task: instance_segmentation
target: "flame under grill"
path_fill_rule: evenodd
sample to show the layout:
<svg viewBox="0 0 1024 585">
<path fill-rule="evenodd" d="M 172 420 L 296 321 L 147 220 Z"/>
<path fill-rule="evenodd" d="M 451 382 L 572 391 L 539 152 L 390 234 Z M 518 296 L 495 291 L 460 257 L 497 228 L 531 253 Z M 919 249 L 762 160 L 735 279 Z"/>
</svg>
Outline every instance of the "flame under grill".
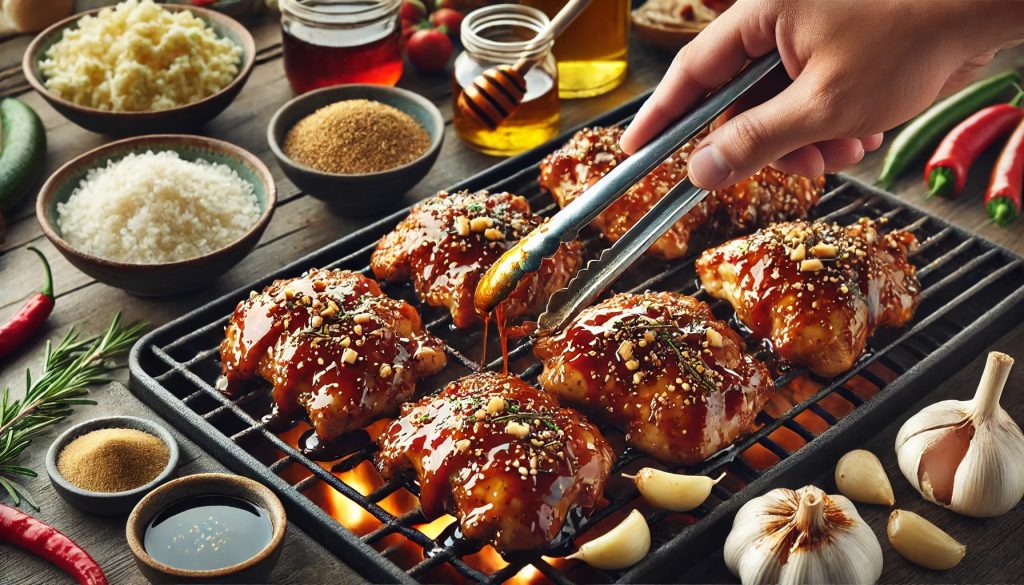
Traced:
<svg viewBox="0 0 1024 585">
<path fill-rule="evenodd" d="M 703 463 L 685 468 L 689 474 L 726 475 L 701 507 L 684 514 L 650 508 L 622 475 L 646 466 L 667 467 L 624 445 L 620 432 L 606 431 L 619 457 L 605 492 L 609 503 L 578 523 L 574 538 L 577 545 L 606 531 L 635 507 L 644 513 L 652 530 L 652 552 L 628 573 L 599 571 L 576 562 L 534 554 L 503 558 L 492 547 L 462 540 L 450 515 L 428 522 L 418 509 L 418 484 L 409 475 L 385 482 L 372 467 L 373 439 L 385 426 L 381 421 L 356 434 L 349 454 L 329 463 L 311 461 L 297 446 L 310 429 L 304 423 L 278 436 L 259 422 L 271 405 L 266 386 L 254 384 L 250 393 L 231 400 L 213 388 L 219 372 L 218 346 L 229 314 L 246 291 L 237 291 L 151 333 L 132 351 L 132 387 L 136 394 L 234 470 L 262 479 L 286 501 L 292 520 L 372 581 L 567 583 L 657 580 L 680 574 L 679 555 L 700 549 L 742 503 L 771 487 L 784 472 L 788 483 L 815 475 L 849 445 L 893 419 L 899 411 L 972 358 L 1024 313 L 1024 260 L 862 184 L 834 176 L 813 216 L 845 224 L 861 216 L 889 218 L 889 227 L 912 230 L 922 244 L 913 257 L 923 287 L 920 308 L 906 328 L 883 330 L 870 340 L 868 352 L 849 373 L 827 380 L 796 368 L 781 372 L 776 380 L 777 391 L 750 435 Z M 420 304 L 409 286 L 385 286 L 385 291 L 418 307 L 429 330 L 446 342 L 450 365 L 440 374 L 419 384 L 422 393 L 479 369 L 482 330 L 454 331 L 446 312 Z M 249 288 L 263 288 L 271 279 L 293 276 L 314 265 L 361 270 L 369 274 L 367 263 L 378 238 L 405 215 L 402 211 L 293 264 Z M 675 290 L 711 301 L 696 285 L 692 257 L 670 264 L 644 257 L 618 281 L 612 291 Z M 549 215 L 557 208 L 536 186 L 538 151 L 500 165 L 464 186 L 509 191 L 528 196 L 534 209 Z M 510 371 L 534 384 L 541 368 L 527 339 L 510 348 Z M 635 101 L 597 123 L 619 122 L 639 105 Z M 717 317 L 729 320 L 733 314 L 727 302 L 710 302 Z M 489 369 L 501 368 L 500 356 L 486 364 Z M 603 245 L 590 235 L 587 247 Z"/>
</svg>

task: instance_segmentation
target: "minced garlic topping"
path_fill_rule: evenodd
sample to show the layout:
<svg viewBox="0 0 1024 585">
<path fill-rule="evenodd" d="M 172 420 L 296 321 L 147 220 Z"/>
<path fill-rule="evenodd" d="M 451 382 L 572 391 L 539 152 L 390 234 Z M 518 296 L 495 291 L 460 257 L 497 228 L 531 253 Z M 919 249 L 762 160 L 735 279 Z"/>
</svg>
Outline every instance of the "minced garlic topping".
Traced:
<svg viewBox="0 0 1024 585">
<path fill-rule="evenodd" d="M 83 17 L 76 28 L 65 31 L 63 38 L 48 49 L 40 67 L 47 88 L 59 96 L 82 106 L 111 111 L 151 111 L 173 108 L 198 101 L 220 91 L 238 75 L 243 49 L 228 39 L 219 37 L 205 22 L 188 11 L 169 11 L 148 0 L 126 0 L 115 6 L 102 10 L 97 15 Z"/>
</svg>

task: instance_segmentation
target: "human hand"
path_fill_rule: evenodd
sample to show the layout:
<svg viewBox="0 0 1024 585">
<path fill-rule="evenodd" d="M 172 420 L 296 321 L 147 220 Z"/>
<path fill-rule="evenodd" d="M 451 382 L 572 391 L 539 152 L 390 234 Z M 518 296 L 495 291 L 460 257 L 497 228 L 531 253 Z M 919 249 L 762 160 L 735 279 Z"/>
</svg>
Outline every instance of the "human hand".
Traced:
<svg viewBox="0 0 1024 585">
<path fill-rule="evenodd" d="M 791 84 L 774 97 L 727 120 L 703 139 L 689 159 L 689 176 L 696 185 L 709 189 L 721 189 L 769 165 L 785 172 L 813 177 L 854 164 L 882 143 L 882 132 L 901 124 L 927 108 L 938 97 L 956 91 L 972 80 L 1000 48 L 1024 42 L 1024 2 L 1015 0 L 739 0 L 680 51 L 660 84 L 622 136 L 622 148 L 631 154 L 690 109 L 708 92 L 736 75 L 748 61 L 778 48 Z"/>
</svg>

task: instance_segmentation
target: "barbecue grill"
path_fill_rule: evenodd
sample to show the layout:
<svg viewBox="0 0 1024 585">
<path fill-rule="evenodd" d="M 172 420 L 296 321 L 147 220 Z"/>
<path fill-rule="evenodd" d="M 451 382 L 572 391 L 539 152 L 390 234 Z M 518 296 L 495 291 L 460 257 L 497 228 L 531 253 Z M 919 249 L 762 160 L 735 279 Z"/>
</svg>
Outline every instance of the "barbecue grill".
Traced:
<svg viewBox="0 0 1024 585">
<path fill-rule="evenodd" d="M 573 514 L 563 538 L 546 551 L 501 557 L 492 547 L 464 539 L 451 516 L 428 522 L 418 509 L 416 479 L 407 475 L 385 483 L 372 468 L 373 435 L 384 427 L 380 422 L 351 435 L 346 455 L 331 462 L 315 462 L 299 448 L 311 433 L 304 424 L 282 433 L 261 421 L 271 407 L 267 384 L 254 383 L 246 395 L 229 399 L 214 388 L 220 371 L 218 347 L 231 310 L 252 290 L 316 266 L 347 268 L 369 274 L 368 261 L 378 239 L 407 215 L 404 209 L 148 334 L 131 352 L 131 388 L 136 395 L 234 471 L 261 480 L 283 499 L 294 522 L 369 580 L 401 582 L 475 581 L 487 583 L 549 581 L 554 583 L 663 581 L 681 573 L 682 558 L 695 558 L 727 530 L 733 514 L 745 502 L 780 484 L 794 488 L 816 477 L 844 451 L 860 443 L 965 364 L 1024 315 L 1024 259 L 920 211 L 893 196 L 841 175 L 831 176 L 814 216 L 846 225 L 861 216 L 888 219 L 888 229 L 903 228 L 915 232 L 921 247 L 912 257 L 922 285 L 921 302 L 913 320 L 905 328 L 880 330 L 870 341 L 868 350 L 851 371 L 832 379 L 819 378 L 802 369 L 777 367 L 776 395 L 758 418 L 755 431 L 701 464 L 684 468 L 688 474 L 726 475 L 702 506 L 688 513 L 672 513 L 647 506 L 631 482 L 619 476 L 647 465 L 668 468 L 623 445 L 620 433 L 606 431 L 619 456 L 606 490 L 607 503 L 588 518 Z M 624 572 L 598 570 L 559 558 L 577 544 L 603 533 L 636 507 L 644 513 L 652 530 L 652 550 L 641 563 Z M 387 294 L 409 301 L 420 310 L 428 329 L 445 342 L 450 364 L 442 373 L 418 383 L 420 394 L 436 391 L 451 380 L 481 369 L 482 330 L 455 331 L 445 310 L 421 305 L 409 285 L 385 285 Z M 568 138 L 571 132 L 552 143 L 505 162 L 452 188 L 505 190 L 526 196 L 535 210 L 549 216 L 558 208 L 536 185 L 538 161 Z M 611 291 L 674 290 L 709 300 L 699 289 L 692 266 L 696 254 L 675 263 L 643 258 L 618 280 Z M 509 371 L 534 384 L 541 369 L 527 338 L 510 347 Z M 646 95 L 591 122 L 593 126 L 628 122 Z M 718 318 L 732 319 L 731 307 L 721 300 L 710 303 Z M 590 250 L 602 247 L 593 234 L 584 234 Z M 501 369 L 500 354 L 485 365 L 490 369 Z M 770 350 L 751 345 L 770 361 Z M 492 338 L 488 343 L 494 355 L 498 342 Z"/>
</svg>

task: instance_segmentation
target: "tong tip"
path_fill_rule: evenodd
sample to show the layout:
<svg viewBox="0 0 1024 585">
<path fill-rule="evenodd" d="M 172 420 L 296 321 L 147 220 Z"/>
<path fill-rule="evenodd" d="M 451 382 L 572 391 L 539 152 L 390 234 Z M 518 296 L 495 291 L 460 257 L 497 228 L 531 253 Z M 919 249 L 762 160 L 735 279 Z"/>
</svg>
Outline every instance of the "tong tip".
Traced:
<svg viewBox="0 0 1024 585">
<path fill-rule="evenodd" d="M 495 263 L 491 265 L 480 279 L 474 293 L 474 308 L 479 315 L 486 315 L 492 311 L 514 291 L 525 274 L 531 271 L 527 266 L 528 253 L 523 249 L 529 235 L 518 242 L 504 253 Z"/>
</svg>

